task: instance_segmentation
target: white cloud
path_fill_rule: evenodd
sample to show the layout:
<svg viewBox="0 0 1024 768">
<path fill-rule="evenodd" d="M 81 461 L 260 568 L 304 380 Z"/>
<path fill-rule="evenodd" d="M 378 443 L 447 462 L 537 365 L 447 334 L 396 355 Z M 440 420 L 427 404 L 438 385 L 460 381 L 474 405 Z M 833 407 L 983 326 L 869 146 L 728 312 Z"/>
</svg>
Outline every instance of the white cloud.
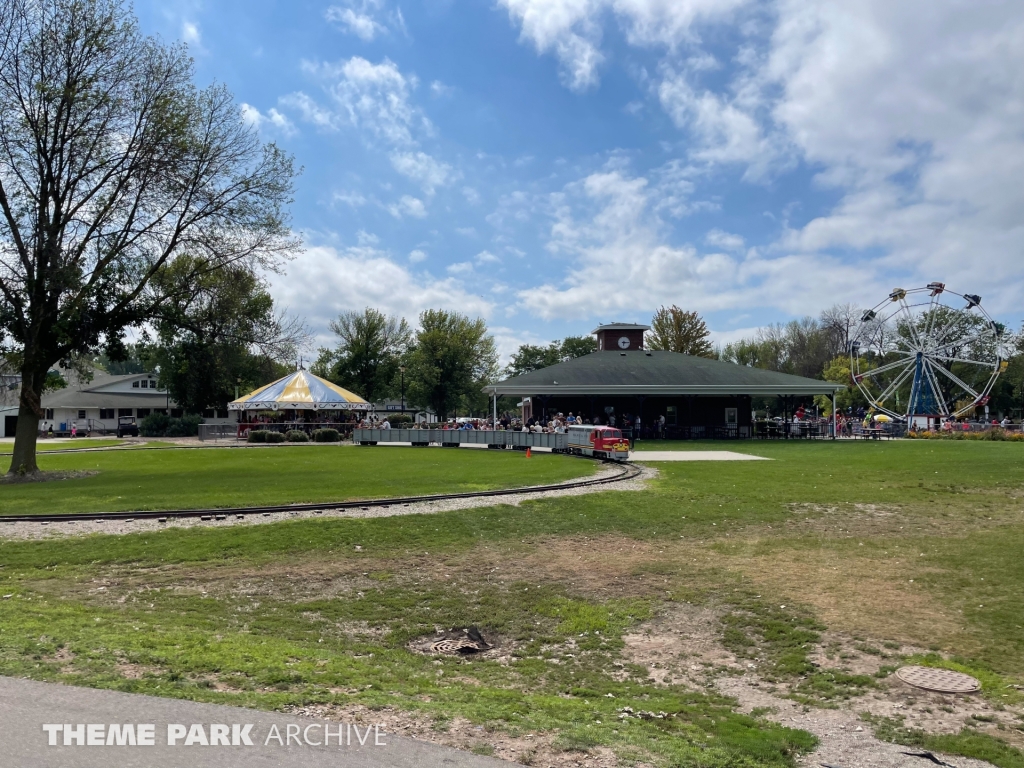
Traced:
<svg viewBox="0 0 1024 768">
<path fill-rule="evenodd" d="M 378 0 L 362 0 L 362 2 L 350 2 L 343 5 L 333 5 L 328 7 L 325 13 L 325 17 L 328 21 L 336 23 L 345 31 L 357 36 L 365 41 L 371 41 L 378 35 L 387 32 L 387 27 L 374 18 L 373 13 L 380 10 L 383 3 Z"/>
<path fill-rule="evenodd" d="M 261 131 L 269 130 L 278 132 L 287 137 L 294 136 L 298 132 L 289 118 L 272 107 L 264 116 L 259 109 L 243 102 L 241 108 L 242 116 L 245 121 Z"/>
<path fill-rule="evenodd" d="M 723 330 L 710 329 L 710 338 L 713 344 L 722 346 L 742 340 L 751 338 L 755 336 L 760 328 L 758 326 Z"/>
<path fill-rule="evenodd" d="M 423 261 L 428 258 L 428 254 L 423 251 L 418 249 L 413 249 L 409 254 L 409 261 L 412 263 L 418 263 Z"/>
<path fill-rule="evenodd" d="M 406 34 L 405 22 L 400 9 L 388 10 L 384 0 L 344 0 L 344 2 L 328 7 L 324 15 L 327 20 L 338 25 L 344 32 L 355 35 L 368 43 L 381 35 L 389 33 L 394 29 Z"/>
<path fill-rule="evenodd" d="M 392 166 L 400 173 L 420 184 L 427 195 L 432 195 L 438 187 L 445 186 L 453 180 L 456 175 L 452 167 L 445 163 L 438 161 L 424 152 L 396 152 L 391 153 L 390 157 Z"/>
<path fill-rule="evenodd" d="M 470 237 L 476 236 L 477 233 L 475 227 L 456 227 L 455 232 L 463 236 Z"/>
<path fill-rule="evenodd" d="M 303 92 L 297 92 L 281 98 L 281 103 L 299 110 L 304 119 L 320 127 L 336 129 L 345 124 L 361 128 L 394 146 L 414 146 L 413 129 L 432 130 L 430 123 L 410 102 L 410 94 L 417 84 L 415 77 L 403 75 L 396 64 L 386 58 L 378 65 L 358 56 L 334 63 L 303 61 L 303 69 L 318 80 L 331 99 L 332 105 L 325 108 Z"/>
<path fill-rule="evenodd" d="M 512 328 L 504 326 L 490 326 L 489 331 L 495 340 L 495 345 L 499 355 L 500 365 L 507 365 L 510 361 L 513 354 L 518 351 L 519 347 L 524 344 L 545 345 L 554 339 L 544 338 L 518 328 Z"/>
<path fill-rule="evenodd" d="M 689 129 L 697 143 L 689 153 L 694 159 L 716 163 L 748 163 L 754 170 L 752 175 L 763 175 L 767 167 L 776 161 L 783 151 L 777 144 L 781 139 L 778 134 L 767 133 L 758 116 L 757 109 L 764 106 L 755 101 L 746 103 L 732 94 L 719 94 L 706 89 L 698 93 L 690 83 L 691 74 L 666 69 L 666 73 L 658 88 L 658 95 L 662 105 L 679 127 Z"/>
<path fill-rule="evenodd" d="M 198 24 L 188 20 L 183 20 L 181 27 L 181 36 L 184 41 L 191 46 L 202 49 L 202 36 Z"/>
<path fill-rule="evenodd" d="M 630 176 L 625 169 L 613 166 L 567 186 L 564 191 L 551 197 L 554 220 L 547 248 L 556 257 L 569 258 L 564 280 L 518 292 L 519 304 L 529 312 L 548 320 L 556 318 L 593 318 L 598 309 L 606 319 L 610 313 L 648 312 L 662 304 L 676 304 L 704 312 L 751 306 L 771 306 L 796 314 L 811 312 L 833 301 L 837 291 L 872 280 L 872 273 L 821 256 L 791 255 L 765 259 L 755 253 L 741 260 L 724 253 L 701 254 L 690 244 L 673 244 L 657 211 L 662 192 L 646 178 Z"/>
<path fill-rule="evenodd" d="M 480 196 L 476 189 L 468 186 L 462 187 L 462 192 L 467 202 L 471 205 L 477 205 L 480 201 Z"/>
<path fill-rule="evenodd" d="M 772 0 L 757 4 L 734 0 L 499 0 L 527 43 L 558 57 L 566 85 L 579 91 L 596 84 L 604 57 L 603 29 L 617 22 L 630 46 L 661 48 L 659 65 L 639 78 L 686 137 L 687 162 L 710 176 L 724 163 L 745 167 L 745 179 L 768 183 L 798 164 L 817 173 L 816 183 L 840 202 L 810 222 L 789 223 L 783 210 L 784 235 L 735 267 L 747 279 L 764 281 L 774 293 L 800 281 L 789 272 L 805 268 L 829 285 L 838 273 L 852 274 L 841 295 L 862 294 L 865 281 L 920 283 L 937 280 L 985 295 L 988 308 L 1019 314 L 1019 286 L 1024 277 L 1024 228 L 1019 213 L 1024 207 L 1024 134 L 1020 129 L 1024 100 L 1024 15 L 1004 0 L 903 0 Z M 692 200 L 697 174 L 689 174 L 669 207 L 653 173 L 643 189 L 631 188 L 648 213 L 683 215 L 718 203 Z M 573 214 L 560 219 L 555 243 L 595 232 L 596 222 Z M 646 258 L 669 237 L 654 223 L 647 228 Z M 527 208 L 505 205 L 492 215 L 495 226 Z M 676 246 L 673 263 L 686 263 L 685 246 Z M 605 235 L 594 254 L 620 240 Z M 702 49 L 702 40 L 715 39 L 715 56 Z M 613 215 L 618 204 L 608 201 L 605 215 Z M 631 180 L 624 176 L 622 203 Z"/>
<path fill-rule="evenodd" d="M 438 80 L 433 80 L 430 85 L 430 92 L 436 97 L 444 97 L 451 96 L 455 91 L 455 87 L 447 85 Z"/>
<path fill-rule="evenodd" d="M 387 206 L 387 209 L 392 216 L 400 219 L 406 217 L 421 218 L 425 218 L 427 214 L 425 206 L 422 200 L 408 195 L 403 195 L 398 202 Z"/>
<path fill-rule="evenodd" d="M 697 21 L 726 17 L 748 0 L 498 0 L 507 9 L 511 20 L 521 27 L 521 39 L 532 42 L 539 53 L 553 52 L 562 64 L 562 80 L 572 90 L 585 90 L 598 82 L 598 70 L 605 58 L 600 49 L 603 17 L 613 13 L 623 27 L 629 43 L 640 46 L 664 46 L 672 49 L 695 36 L 691 29 Z"/>
<path fill-rule="evenodd" d="M 492 264 L 501 263 L 501 259 L 494 254 L 486 250 L 479 252 L 475 258 L 477 264 Z"/>
<path fill-rule="evenodd" d="M 473 272 L 474 268 L 472 262 L 467 261 L 465 262 L 459 262 L 451 264 L 446 268 L 448 272 L 453 275 L 467 275 Z"/>
<path fill-rule="evenodd" d="M 300 309 L 316 332 L 326 339 L 328 322 L 344 310 L 360 310 L 369 305 L 387 313 L 404 316 L 414 323 L 419 312 L 431 308 L 453 309 L 474 316 L 488 317 L 495 307 L 491 302 L 465 291 L 460 282 L 452 278 L 438 279 L 427 273 L 415 273 L 394 261 L 387 252 L 368 247 L 353 247 L 341 249 L 324 246 L 311 246 L 297 259 L 289 264 L 287 276 L 271 276 L 272 293 L 279 306 Z"/>
<path fill-rule="evenodd" d="M 500 198 L 495 210 L 484 219 L 498 230 L 514 228 L 529 221 L 532 215 L 539 210 L 546 210 L 547 200 L 539 201 L 534 195 L 521 190 L 517 190 Z"/>
<path fill-rule="evenodd" d="M 338 191 L 333 194 L 332 198 L 332 202 L 339 202 L 344 203 L 354 208 L 360 207 L 366 204 L 368 201 L 366 197 L 360 193 L 355 191 Z"/>
<path fill-rule="evenodd" d="M 356 232 L 358 245 L 363 246 L 371 245 L 376 245 L 380 242 L 380 238 L 376 234 L 365 232 L 367 231 L 361 229 Z"/>
<path fill-rule="evenodd" d="M 321 128 L 334 129 L 336 120 L 335 116 L 331 111 L 320 106 L 313 98 L 302 92 L 298 92 L 282 97 L 278 101 L 284 106 L 291 107 L 299 111 L 303 120 Z"/>
<path fill-rule="evenodd" d="M 745 241 L 743 237 L 737 234 L 728 233 L 718 229 L 712 229 L 705 235 L 705 242 L 709 245 L 731 251 L 740 250 L 744 247 Z"/>
<path fill-rule="evenodd" d="M 1020 130 L 1024 93 L 1024 17 L 1010 5 L 997 2 L 887 2 L 867 0 L 842 4 L 785 0 L 779 4 L 779 21 L 773 36 L 766 76 L 782 91 L 772 113 L 809 162 L 823 168 L 819 181 L 844 193 L 835 210 L 790 233 L 783 243 L 789 248 L 810 253 L 849 249 L 882 252 L 881 266 L 919 281 L 941 280 L 958 290 L 995 295 L 989 306 L 1019 311 L 1018 286 L 1024 275 L 1024 230 L 1019 213 L 1024 207 L 1024 135 Z"/>
</svg>

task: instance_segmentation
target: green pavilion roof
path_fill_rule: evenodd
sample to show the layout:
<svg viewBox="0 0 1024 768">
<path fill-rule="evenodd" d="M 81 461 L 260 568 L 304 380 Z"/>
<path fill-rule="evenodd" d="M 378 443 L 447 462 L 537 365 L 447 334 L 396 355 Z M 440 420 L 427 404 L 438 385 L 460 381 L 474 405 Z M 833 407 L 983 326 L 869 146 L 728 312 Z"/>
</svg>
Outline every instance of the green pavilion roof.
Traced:
<svg viewBox="0 0 1024 768">
<path fill-rule="evenodd" d="M 749 395 L 765 396 L 829 394 L 845 389 L 845 385 L 671 352 L 638 350 L 625 352 L 601 351 L 483 387 L 489 394 L 525 396 L 538 395 Z"/>
</svg>

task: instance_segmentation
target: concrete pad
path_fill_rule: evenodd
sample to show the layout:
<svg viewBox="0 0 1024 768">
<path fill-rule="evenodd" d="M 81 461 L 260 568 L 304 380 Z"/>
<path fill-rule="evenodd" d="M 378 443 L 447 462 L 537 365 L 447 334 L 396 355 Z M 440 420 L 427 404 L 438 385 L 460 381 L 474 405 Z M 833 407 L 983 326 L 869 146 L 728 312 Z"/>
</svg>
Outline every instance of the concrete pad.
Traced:
<svg viewBox="0 0 1024 768">
<path fill-rule="evenodd" d="M 630 460 L 636 462 L 670 462 L 693 461 L 749 461 L 772 460 L 765 457 L 756 456 L 729 451 L 692 451 L 680 450 L 678 451 L 635 451 L 630 454 Z"/>
<path fill-rule="evenodd" d="M 1 765 L 38 768 L 274 768 L 447 768 L 509 768 L 510 763 L 380 731 L 379 738 L 370 726 L 362 726 L 355 736 L 346 723 L 321 721 L 247 709 L 0 677 L 0 743 L 4 744 Z M 105 743 L 111 725 L 134 725 L 134 741 L 138 742 L 139 725 L 151 726 L 153 745 Z M 237 746 L 205 745 L 197 738 L 200 725 L 207 741 L 211 740 L 212 724 L 227 726 L 229 743 L 237 732 Z M 64 746 L 63 729 L 69 726 L 73 733 L 80 724 L 83 744 Z M 169 725 L 184 726 L 185 731 L 174 746 L 169 744 Z M 323 741 L 325 725 L 330 725 L 331 746 L 316 746 L 306 742 Z M 291 745 L 270 738 L 275 728 L 285 742 L 291 725 Z M 341 727 L 343 746 L 337 746 L 335 732 Z M 192 744 L 185 746 L 193 727 L 197 735 Z M 43 726 L 49 725 L 56 743 L 50 747 L 50 734 Z M 246 746 L 242 733 L 253 743 Z M 94 738 L 87 739 L 91 727 Z"/>
</svg>

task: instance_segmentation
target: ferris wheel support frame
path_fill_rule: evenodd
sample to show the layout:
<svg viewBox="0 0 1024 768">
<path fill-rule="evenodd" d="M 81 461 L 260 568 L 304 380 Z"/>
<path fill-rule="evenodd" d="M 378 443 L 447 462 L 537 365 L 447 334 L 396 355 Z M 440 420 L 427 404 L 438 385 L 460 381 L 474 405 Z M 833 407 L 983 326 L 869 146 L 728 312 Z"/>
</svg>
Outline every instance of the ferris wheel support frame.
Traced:
<svg viewBox="0 0 1024 768">
<path fill-rule="evenodd" d="M 995 322 L 981 304 L 981 298 L 973 294 L 960 294 L 946 289 L 943 283 L 933 282 L 922 288 L 893 290 L 885 300 L 863 313 L 860 326 L 851 341 L 850 350 L 851 375 L 855 384 L 874 408 L 894 418 L 910 420 L 919 416 L 944 419 L 955 418 L 987 402 L 995 382 L 1006 367 L 1003 352 L 1003 326 Z M 953 355 L 978 342 L 988 343 L 992 359 L 976 361 L 977 354 L 969 354 L 963 357 L 946 354 L 946 350 L 959 344 Z M 950 369 L 953 363 L 976 367 L 980 371 L 991 370 L 978 376 L 985 382 L 969 384 Z M 976 321 L 966 337 L 947 339 L 967 314 L 982 320 L 980 331 Z M 898 358 L 873 368 L 862 367 L 862 355 L 871 350 L 882 357 L 893 355 Z M 947 402 L 940 383 L 945 379 L 965 395 Z M 901 411 L 898 403 L 899 393 L 912 374 L 911 388 L 905 411 Z M 942 302 L 943 297 L 956 297 L 965 301 L 967 305 L 958 309 Z M 911 304 L 908 300 L 929 291 L 929 300 Z M 936 413 L 921 413 L 923 398 Z M 940 322 L 940 308 L 947 310 L 952 315 Z M 970 401 L 957 409 L 957 402 Z M 881 375 L 898 371 L 885 379 Z"/>
</svg>

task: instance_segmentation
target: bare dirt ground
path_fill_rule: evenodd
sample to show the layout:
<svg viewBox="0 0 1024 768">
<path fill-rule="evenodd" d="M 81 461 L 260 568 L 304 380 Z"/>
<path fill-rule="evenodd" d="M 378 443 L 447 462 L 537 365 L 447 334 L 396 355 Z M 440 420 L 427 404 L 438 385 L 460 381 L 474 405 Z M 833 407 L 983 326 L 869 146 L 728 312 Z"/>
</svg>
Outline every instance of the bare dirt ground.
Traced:
<svg viewBox="0 0 1024 768">
<path fill-rule="evenodd" d="M 819 749 L 801 759 L 804 766 L 823 764 L 845 768 L 887 768 L 906 765 L 910 759 L 901 753 L 914 750 L 877 740 L 860 714 L 904 719 L 904 726 L 932 733 L 957 733 L 966 725 L 998 735 L 1018 747 L 1024 745 L 1024 735 L 1015 729 L 1024 709 L 994 706 L 978 695 L 945 695 L 913 688 L 893 676 L 880 680 L 878 689 L 838 704 L 836 709 L 809 707 L 786 697 L 787 685 L 767 682 L 759 675 L 757 662 L 738 659 L 720 644 L 719 614 L 714 609 L 678 603 L 625 638 L 627 659 L 648 668 L 655 683 L 684 685 L 698 690 L 712 689 L 736 699 L 739 712 L 756 712 L 781 724 L 806 730 L 820 738 Z M 811 657 L 821 668 L 861 674 L 874 674 L 885 664 L 893 664 L 897 658 L 924 650 L 906 645 L 886 649 L 883 642 L 856 639 L 843 633 L 825 632 L 819 650 Z M 981 761 L 958 757 L 946 759 L 960 768 L 989 765 Z"/>
<path fill-rule="evenodd" d="M 816 751 L 799 759 L 801 767 L 825 765 L 841 768 L 926 768 L 930 763 L 903 754 L 917 750 L 877 740 L 861 713 L 903 719 L 906 726 L 932 733 L 956 733 L 966 726 L 998 734 L 1018 746 L 1024 745 L 1014 728 L 1024 710 L 995 706 L 977 695 L 954 696 L 928 692 L 908 686 L 893 676 L 880 681 L 879 688 L 830 708 L 809 707 L 789 698 L 787 685 L 768 682 L 759 675 L 757 662 L 737 658 L 720 643 L 720 612 L 710 607 L 678 603 L 624 637 L 626 661 L 648 668 L 651 681 L 658 685 L 679 685 L 701 691 L 714 691 L 736 699 L 738 711 L 763 716 L 780 724 L 812 732 L 821 742 Z M 346 706 L 316 705 L 289 709 L 292 714 L 365 724 L 378 723 L 387 731 L 527 765 L 551 768 L 617 768 L 623 764 L 610 750 L 566 751 L 557 746 L 558 733 L 528 733 L 511 735 L 458 718 L 441 720 L 396 708 L 374 710 L 358 705 Z M 870 675 L 898 657 L 920 652 L 920 648 L 856 639 L 843 633 L 827 632 L 812 659 L 823 668 Z M 958 768 L 985 768 L 990 764 L 967 758 L 944 756 Z M 511 649 L 499 646 L 487 654 L 500 661 Z M 428 653 L 430 638 L 425 638 L 417 650 Z M 645 768 L 645 763 L 629 763 L 637 768 Z"/>
</svg>

